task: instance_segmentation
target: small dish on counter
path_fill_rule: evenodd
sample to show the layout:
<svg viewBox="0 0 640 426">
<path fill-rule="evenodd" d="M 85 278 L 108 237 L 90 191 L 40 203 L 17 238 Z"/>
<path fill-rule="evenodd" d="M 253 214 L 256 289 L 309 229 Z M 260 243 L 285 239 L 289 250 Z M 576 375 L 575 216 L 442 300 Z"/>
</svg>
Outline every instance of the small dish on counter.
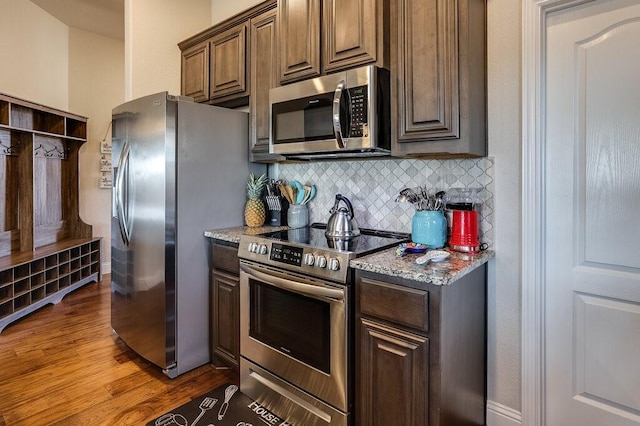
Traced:
<svg viewBox="0 0 640 426">
<path fill-rule="evenodd" d="M 428 252 L 424 255 L 416 259 L 415 262 L 420 265 L 426 264 L 430 262 L 438 262 L 442 261 L 446 259 L 450 256 L 449 252 L 441 250 L 433 250 Z"/>
<path fill-rule="evenodd" d="M 401 243 L 396 249 L 396 256 L 400 257 L 405 253 L 422 253 L 428 250 L 428 245 L 411 242 L 407 243 Z"/>
</svg>

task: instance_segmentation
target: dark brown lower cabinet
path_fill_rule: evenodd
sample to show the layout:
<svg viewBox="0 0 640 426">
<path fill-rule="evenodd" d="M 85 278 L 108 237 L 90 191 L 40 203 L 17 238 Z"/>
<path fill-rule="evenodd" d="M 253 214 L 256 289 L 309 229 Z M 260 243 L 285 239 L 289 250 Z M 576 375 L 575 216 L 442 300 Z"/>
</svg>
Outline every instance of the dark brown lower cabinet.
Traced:
<svg viewBox="0 0 640 426">
<path fill-rule="evenodd" d="M 210 334 L 211 356 L 213 364 L 224 364 L 238 371 L 240 354 L 239 341 L 239 265 L 237 255 L 237 246 L 224 245 L 211 240 L 211 271 L 210 276 L 211 292 L 211 304 L 210 313 L 211 321 Z"/>
<path fill-rule="evenodd" d="M 360 374 L 359 398 L 361 402 L 361 416 L 359 424 L 368 425 L 427 424 L 428 394 L 428 370 L 429 338 L 365 319 L 360 319 L 360 339 L 359 344 L 362 351 Z"/>
<path fill-rule="evenodd" d="M 434 426 L 485 425 L 486 397 L 486 264 L 449 285 L 439 286 L 358 270 L 356 274 L 356 335 L 355 424 L 359 426 L 379 426 L 392 424 L 396 426 Z"/>
</svg>

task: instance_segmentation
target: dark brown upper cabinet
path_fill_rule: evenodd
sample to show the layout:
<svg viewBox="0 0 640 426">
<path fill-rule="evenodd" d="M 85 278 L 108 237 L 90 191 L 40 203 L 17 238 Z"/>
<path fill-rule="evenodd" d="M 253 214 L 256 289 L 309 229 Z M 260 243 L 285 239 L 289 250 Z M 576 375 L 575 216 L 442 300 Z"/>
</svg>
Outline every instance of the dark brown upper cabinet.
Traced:
<svg viewBox="0 0 640 426">
<path fill-rule="evenodd" d="M 250 143 L 249 160 L 255 162 L 269 162 L 275 159 L 268 154 L 270 123 L 269 90 L 278 86 L 278 78 L 279 74 L 277 58 L 277 10 L 273 8 L 251 19 L 250 30 L 251 71 L 250 76 L 250 100 L 249 104 L 250 118 Z"/>
<path fill-rule="evenodd" d="M 314 77 L 319 75 L 368 64 L 374 64 L 381 67 L 388 67 L 389 25 L 389 0 L 278 0 L 279 26 L 280 84 Z"/>
<path fill-rule="evenodd" d="M 252 19 L 276 7 L 277 0 L 267 0 L 187 39 L 178 44 L 182 53 L 181 86 L 181 95 L 193 97 L 195 101 L 232 107 L 248 104 L 248 99 L 251 92 L 251 51 L 250 47 Z"/>
<path fill-rule="evenodd" d="M 278 0 L 279 35 L 278 39 L 280 66 L 280 83 L 285 83 L 317 76 L 321 74 L 320 61 L 320 22 L 321 0 Z"/>
<path fill-rule="evenodd" d="M 392 103 L 392 155 L 397 156 L 431 157 L 435 156 L 452 157 L 475 157 L 487 155 L 486 131 L 486 0 L 393 0 L 392 11 L 391 45 Z"/>
<path fill-rule="evenodd" d="M 182 95 L 192 97 L 197 103 L 209 100 L 209 42 L 206 41 L 191 47 L 182 52 L 182 72 L 181 91 Z"/>
<path fill-rule="evenodd" d="M 247 96 L 249 88 L 248 77 L 246 72 L 247 54 L 247 42 L 248 22 L 242 22 L 211 38 L 210 45 L 210 69 L 209 80 L 210 98 L 215 103 L 233 98 Z"/>
<path fill-rule="evenodd" d="M 322 6 L 323 14 L 322 36 L 323 68 L 324 72 L 331 72 L 373 63 L 382 67 L 388 67 L 389 43 L 389 0 L 323 0 Z"/>
</svg>

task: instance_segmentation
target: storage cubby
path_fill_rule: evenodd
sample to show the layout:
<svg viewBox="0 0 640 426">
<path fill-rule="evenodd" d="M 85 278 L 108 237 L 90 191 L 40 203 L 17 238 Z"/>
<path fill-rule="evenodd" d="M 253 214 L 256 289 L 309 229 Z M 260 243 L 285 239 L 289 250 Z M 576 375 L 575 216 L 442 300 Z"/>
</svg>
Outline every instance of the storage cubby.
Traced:
<svg viewBox="0 0 640 426">
<path fill-rule="evenodd" d="M 70 273 L 70 267 L 69 263 L 63 263 L 58 266 L 58 276 L 61 277 Z"/>
<path fill-rule="evenodd" d="M 87 120 L 81 116 L 0 93 L 0 189 L 0 254 L 0 333 L 9 324 L 47 304 L 57 303 L 68 293 L 91 281 L 99 281 L 101 277 L 100 260 L 100 239 L 92 239 L 92 227 L 81 220 L 79 214 L 79 188 L 78 157 L 80 148 L 86 142 Z"/>
<path fill-rule="evenodd" d="M 30 108 L 15 104 L 10 104 L 10 119 L 9 126 L 18 129 L 33 130 L 33 110 Z"/>
<path fill-rule="evenodd" d="M 46 284 L 45 288 L 46 292 L 46 296 L 49 296 L 57 292 L 59 288 L 59 286 L 58 281 L 56 281 Z"/>
<path fill-rule="evenodd" d="M 12 285 L 8 284 L 7 285 L 1 286 L 0 287 L 0 303 L 3 303 L 7 301 L 12 299 L 13 295 L 13 289 Z"/>
<path fill-rule="evenodd" d="M 84 121 L 75 120 L 71 118 L 66 118 L 66 135 L 69 137 L 84 139 L 86 134 L 86 122 Z"/>
<path fill-rule="evenodd" d="M 14 296 L 16 296 L 20 295 L 29 291 L 30 287 L 30 281 L 28 277 L 15 282 L 13 286 L 14 288 Z"/>
<path fill-rule="evenodd" d="M 0 100 L 0 125 L 4 125 L 8 126 L 9 124 L 9 102 L 8 102 L 4 100 Z"/>
<path fill-rule="evenodd" d="M 30 297 L 29 293 L 24 293 L 14 298 L 14 313 L 29 306 L 30 302 Z"/>
<path fill-rule="evenodd" d="M 33 303 L 41 300 L 44 299 L 45 295 L 45 288 L 43 287 L 38 287 L 40 288 L 33 289 L 30 294 L 31 296 L 31 303 Z"/>
<path fill-rule="evenodd" d="M 63 135 L 65 134 L 65 117 L 58 114 L 51 113 L 46 111 L 34 110 L 33 113 L 33 130 L 48 133 Z"/>
<path fill-rule="evenodd" d="M 32 289 L 40 287 L 44 285 L 45 281 L 45 274 L 41 272 L 40 272 L 31 276 L 30 288 Z"/>
<path fill-rule="evenodd" d="M 13 312 L 13 302 L 12 300 L 4 303 L 0 303 L 0 319 L 4 318 L 12 314 Z"/>
<path fill-rule="evenodd" d="M 70 286 L 71 284 L 71 278 L 69 275 L 65 275 L 58 280 L 58 285 L 60 289 L 62 289 Z"/>
<path fill-rule="evenodd" d="M 11 284 L 13 280 L 13 270 L 3 270 L 5 271 L 0 271 L 0 286 L 3 286 L 7 284 Z"/>
<path fill-rule="evenodd" d="M 101 279 L 100 256 L 100 247 L 101 239 L 77 239 L 60 242 L 39 248 L 29 253 L 22 253 L 10 256 L 0 257 L 0 334 L 6 326 L 15 321 L 47 304 L 54 304 L 60 302 L 65 295 L 90 282 L 97 282 Z"/>
</svg>

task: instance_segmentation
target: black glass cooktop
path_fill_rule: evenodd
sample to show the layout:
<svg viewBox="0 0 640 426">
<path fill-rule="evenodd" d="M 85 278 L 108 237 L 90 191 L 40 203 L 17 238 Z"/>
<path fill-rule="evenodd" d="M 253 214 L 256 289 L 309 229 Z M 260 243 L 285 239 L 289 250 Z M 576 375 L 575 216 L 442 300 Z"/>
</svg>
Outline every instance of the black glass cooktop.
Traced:
<svg viewBox="0 0 640 426">
<path fill-rule="evenodd" d="M 410 241 L 410 235 L 403 233 L 373 230 L 360 228 L 361 235 L 348 239 L 344 239 L 332 238 L 325 236 L 326 224 L 314 223 L 307 227 L 303 228 L 289 229 L 272 232 L 260 235 L 261 237 L 283 242 L 295 243 L 315 247 L 320 249 L 341 251 L 346 252 L 352 252 L 357 256 L 362 256 L 380 250 L 394 246 L 402 242 Z"/>
</svg>

